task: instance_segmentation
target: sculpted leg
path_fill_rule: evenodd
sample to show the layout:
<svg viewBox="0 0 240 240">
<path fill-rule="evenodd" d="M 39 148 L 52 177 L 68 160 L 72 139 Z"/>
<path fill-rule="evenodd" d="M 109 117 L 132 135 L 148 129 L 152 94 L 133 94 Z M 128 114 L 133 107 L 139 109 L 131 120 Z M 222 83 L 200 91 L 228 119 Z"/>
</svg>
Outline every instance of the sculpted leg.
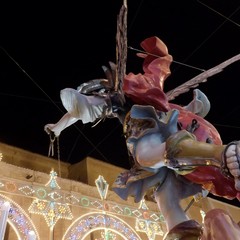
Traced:
<svg viewBox="0 0 240 240">
<path fill-rule="evenodd" d="M 190 164 L 203 165 L 207 166 L 212 165 L 219 167 L 224 175 L 228 177 L 234 178 L 235 184 L 235 189 L 240 192 L 240 141 L 231 142 L 227 145 L 219 145 L 211 144 L 203 142 L 196 141 L 196 139 L 188 133 L 184 131 L 180 131 L 172 136 L 167 140 L 167 158 L 170 159 L 169 163 L 171 164 L 171 159 L 175 159 L 179 167 Z"/>
<path fill-rule="evenodd" d="M 155 193 L 155 198 L 157 202 L 159 208 L 165 219 L 167 225 L 168 233 L 164 239 L 174 239 L 178 237 L 178 239 L 182 239 L 182 234 L 188 234 L 189 237 L 193 235 L 198 237 L 201 233 L 201 227 L 196 221 L 190 220 L 180 205 L 180 200 L 185 198 L 189 196 L 195 195 L 197 193 L 201 192 L 201 186 L 190 182 L 180 176 L 175 174 L 176 173 L 171 170 L 170 169 L 167 177 L 163 184 L 159 187 Z M 182 227 L 186 230 L 183 231 Z"/>
<path fill-rule="evenodd" d="M 202 165 L 214 165 L 220 168 L 222 160 L 222 154 L 225 148 L 225 145 L 220 145 L 212 144 L 204 142 L 197 141 L 194 135 L 184 130 L 183 130 L 174 134 L 168 138 L 166 143 L 167 157 L 170 161 L 170 165 L 172 159 L 175 159 L 179 165 L 197 165 L 195 166 Z"/>
</svg>

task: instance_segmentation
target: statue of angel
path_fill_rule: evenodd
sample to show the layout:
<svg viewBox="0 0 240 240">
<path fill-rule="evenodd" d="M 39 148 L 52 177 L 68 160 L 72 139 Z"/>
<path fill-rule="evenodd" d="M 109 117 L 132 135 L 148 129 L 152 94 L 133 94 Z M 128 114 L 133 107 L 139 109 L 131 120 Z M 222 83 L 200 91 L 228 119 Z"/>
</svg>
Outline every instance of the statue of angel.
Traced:
<svg viewBox="0 0 240 240">
<path fill-rule="evenodd" d="M 61 90 L 60 96 L 67 113 L 55 124 L 49 123 L 44 126 L 44 130 L 49 134 L 60 135 L 62 131 L 79 120 L 84 124 L 89 123 L 96 123 L 105 118 L 118 118 L 122 124 L 129 155 L 134 161 L 132 168 L 120 174 L 117 178 L 112 188 L 121 198 L 127 200 L 129 196 L 133 196 L 136 202 L 140 202 L 150 188 L 154 190 L 154 198 L 165 219 L 168 231 L 163 239 L 185 239 L 186 235 L 190 239 L 199 239 L 203 232 L 202 225 L 195 221 L 190 219 L 180 204 L 181 200 L 190 196 L 198 196 L 206 192 L 229 199 L 240 199 L 240 141 L 234 141 L 227 144 L 223 144 L 217 129 L 209 122 L 204 119 L 210 109 L 210 104 L 206 95 L 196 87 L 209 77 L 221 71 L 230 64 L 240 59 L 240 54 L 199 75 L 169 92 L 164 92 L 164 82 L 171 73 L 170 66 L 173 60 L 164 42 L 155 36 L 146 39 L 140 44 L 144 51 L 136 55 L 143 58 L 143 73 L 125 73 L 126 55 L 126 36 L 122 26 L 126 26 L 126 20 L 124 12 L 127 9 L 123 7 L 120 12 L 119 23 L 120 29 L 117 36 L 117 65 L 109 61 L 109 67 L 103 66 L 106 78 L 94 79 L 82 84 L 76 89 L 68 88 Z M 186 106 L 170 103 L 175 97 L 187 91 L 193 87 L 193 100 Z"/>
<path fill-rule="evenodd" d="M 193 220 L 189 220 L 187 215 L 179 203 L 181 199 L 198 194 L 205 190 L 215 195 L 229 199 L 240 198 L 240 142 L 236 140 L 224 146 L 218 132 L 214 126 L 204 119 L 210 109 L 210 104 L 206 95 L 198 89 L 194 89 L 194 100 L 185 107 L 169 102 L 176 96 L 199 83 L 202 78 L 206 79 L 211 73 L 216 71 L 211 70 L 203 76 L 187 82 L 187 84 L 167 93 L 163 90 L 164 82 L 170 74 L 170 65 L 173 57 L 169 55 L 166 45 L 156 36 L 145 39 L 141 44 L 142 48 L 149 54 L 140 54 L 140 57 L 144 57 L 143 68 L 144 73 L 133 74 L 129 73 L 124 76 L 121 91 L 116 91 L 114 81 L 116 74 L 116 65 L 110 62 L 110 68 L 103 66 L 106 75 L 106 79 L 95 79 L 82 84 L 76 89 L 66 88 L 61 91 L 61 100 L 67 112 L 56 124 L 46 124 L 44 128 L 47 133 L 53 133 L 58 137 L 64 129 L 80 119 L 84 124 L 108 117 L 117 117 L 123 125 L 123 132 L 126 138 L 126 142 L 129 152 L 135 163 L 131 169 L 119 175 L 112 189 L 122 198 L 127 200 L 128 196 L 134 196 L 136 203 L 140 201 L 149 189 L 155 188 L 155 199 L 167 223 L 168 233 L 165 239 L 172 239 L 171 236 L 181 236 L 183 225 L 185 230 L 185 234 L 202 235 L 202 226 Z M 228 64 L 239 59 L 239 56 L 215 67 L 219 71 Z"/>
</svg>

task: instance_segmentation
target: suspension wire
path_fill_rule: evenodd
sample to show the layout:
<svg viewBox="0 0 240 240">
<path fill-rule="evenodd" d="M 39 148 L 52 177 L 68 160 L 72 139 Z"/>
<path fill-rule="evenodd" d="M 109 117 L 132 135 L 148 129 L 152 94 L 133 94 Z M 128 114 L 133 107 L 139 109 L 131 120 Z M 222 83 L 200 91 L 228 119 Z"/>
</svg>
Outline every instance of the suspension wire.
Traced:
<svg viewBox="0 0 240 240">
<path fill-rule="evenodd" d="M 240 8 L 240 5 L 228 18 L 217 11 L 211 8 L 207 5 L 198 0 L 196 1 L 198 2 L 216 13 L 225 18 L 225 21 L 221 24 L 203 41 L 202 42 L 187 58 L 185 58 L 184 62 L 186 61 L 197 51 L 216 33 L 225 23 L 225 22 L 229 21 L 239 27 L 240 25 L 230 19 Z M 174 63 L 187 67 L 198 70 L 203 72 L 207 70 L 203 69 L 181 62 L 173 60 Z M 144 0 L 142 0 L 136 12 L 132 21 L 129 30 L 133 25 L 133 24 L 136 19 Z M 129 49 L 157 57 L 160 57 L 156 55 L 146 52 L 139 49 L 128 46 Z"/>
<path fill-rule="evenodd" d="M 33 83 L 39 88 L 50 101 L 61 113 L 63 113 L 62 109 L 58 106 L 46 92 L 41 88 L 39 84 L 36 83 L 36 82 L 21 66 L 8 52 L 4 47 L 0 46 L 0 47 L 7 56 L 11 59 L 13 63 L 17 65 L 17 66 L 32 82 Z M 103 153 L 98 150 L 97 147 L 99 145 L 96 145 L 93 143 L 91 141 L 74 123 L 74 126 L 85 139 L 90 145 L 94 148 L 93 151 L 96 150 L 107 162 L 108 160 Z M 58 158 L 60 157 L 59 148 L 59 142 L 58 145 Z M 58 160 L 60 160 L 59 158 Z"/>
<path fill-rule="evenodd" d="M 107 135 L 106 133 L 105 135 L 100 142 L 96 145 L 94 145 L 94 147 L 89 153 L 88 151 L 89 156 L 96 148 L 97 151 L 97 147 L 100 145 L 113 133 L 121 124 L 119 123 L 117 126 L 110 131 L 109 130 Z M 73 146 L 71 152 L 72 153 L 77 144 L 77 142 L 79 138 L 77 138 L 74 145 Z M 98 151 L 104 159 L 107 162 L 111 162 L 99 151 Z M 123 0 L 123 5 L 127 5 L 127 0 Z M 139 5 L 140 7 L 141 3 L 145 0 L 142 0 L 142 1 Z M 138 9 L 140 8 L 139 6 Z M 93 127 L 95 126 L 94 124 Z"/>
<path fill-rule="evenodd" d="M 154 54 L 144 51 L 140 50 L 141 49 L 134 48 L 130 46 L 128 48 L 135 51 L 149 55 L 156 57 L 161 57 L 161 56 Z M 196 67 L 186 64 L 185 64 L 181 62 L 175 61 L 173 59 L 173 62 L 178 64 L 181 65 L 191 68 L 196 69 L 203 72 L 207 70 Z"/>
<path fill-rule="evenodd" d="M 32 82 L 33 83 L 41 90 L 44 94 L 54 105 L 56 107 L 62 112 L 62 111 L 58 106 L 50 97 L 40 86 L 22 67 L 20 65 L 1 45 L 0 47 L 4 52 L 17 66 Z M 60 177 L 61 178 L 60 156 L 59 143 L 59 139 L 57 136 L 57 144 L 58 150 L 57 148 L 58 156 L 58 174 Z M 50 143 L 48 155 L 50 155 L 50 152 L 54 153 L 54 147 L 53 143 L 55 139 L 51 139 L 51 135 L 50 138 Z"/>
<path fill-rule="evenodd" d="M 45 99 L 33 97 L 20 95 L 12 94 L 8 93 L 0 92 L 0 95 L 5 96 L 19 98 L 29 100 L 41 102 L 48 102 L 50 101 Z"/>
<path fill-rule="evenodd" d="M 232 16 L 239 11 L 240 7 L 240 6 L 236 9 L 227 17 L 222 14 L 219 12 L 211 8 L 207 5 L 203 3 L 199 0 L 196 1 L 198 2 L 209 9 L 216 13 L 225 19 L 225 21 L 224 21 L 204 40 L 202 42 L 187 58 L 185 58 L 184 62 L 186 61 L 206 43 L 221 27 L 228 21 L 234 24 L 239 27 L 240 25 L 232 20 L 231 19 Z M 202 71 L 206 71 L 203 69 L 201 69 L 184 63 L 176 61 L 172 61 L 174 62 L 180 65 L 181 65 L 192 68 Z M 229 128 L 234 128 L 236 129 L 240 128 L 240 127 L 228 125 L 219 124 L 215 124 L 213 125 Z M 128 46 L 129 49 L 147 54 L 151 55 L 156 56 L 156 55 L 134 48 L 130 46 Z M 137 14 L 135 14 L 134 21 L 136 20 Z M 139 6 L 137 13 L 139 12 L 140 8 Z M 141 6 L 143 2 L 142 0 L 141 4 Z M 133 24 L 134 23 L 130 24 L 133 25 Z"/>
<path fill-rule="evenodd" d="M 136 19 L 139 12 L 143 4 L 144 0 L 142 0 L 139 4 L 136 12 L 135 13 L 133 18 L 130 24 L 129 25 L 128 29 L 129 31 L 127 32 L 131 31 L 132 28 Z"/>
<path fill-rule="evenodd" d="M 62 111 L 58 106 L 50 97 L 40 86 L 35 80 L 34 82 L 34 80 L 20 65 L 7 51 L 6 49 L 1 46 L 0 47 L 3 51 L 17 66 L 32 82 L 33 83 L 38 87 L 36 88 L 39 88 L 44 94 L 55 106 L 56 107 L 62 112 Z"/>
<path fill-rule="evenodd" d="M 105 134 L 103 138 L 98 143 L 94 145 L 92 150 L 88 152 L 87 156 L 88 155 L 89 155 L 95 151 L 96 149 L 97 151 L 103 158 L 106 162 L 110 162 L 105 155 L 102 154 L 102 152 L 98 151 L 98 146 L 99 146 L 115 131 L 118 127 L 119 129 L 120 124 L 119 124 L 117 125 L 115 126 L 117 127 L 112 128 L 111 131 L 107 131 L 108 134 Z M 67 161 L 68 161 L 74 149 L 77 145 L 78 139 L 79 141 L 79 136 L 78 136 L 74 143 L 68 159 Z"/>
<path fill-rule="evenodd" d="M 212 36 L 228 21 L 229 21 L 228 18 L 225 18 L 225 21 L 224 21 L 209 35 L 206 39 L 202 41 L 202 43 L 198 45 L 195 49 L 196 50 L 193 50 L 191 54 L 186 58 L 185 59 L 184 61 L 186 61 L 198 51 Z M 233 10 L 233 14 L 232 12 L 229 17 L 233 16 L 237 11 L 238 13 L 238 11 L 240 7 L 240 5 L 234 12 Z M 197 2 L 201 3 L 200 1 Z M 216 10 L 215 12 L 217 12 Z"/>
<path fill-rule="evenodd" d="M 60 136 L 58 136 L 57 139 L 57 153 L 58 155 L 57 156 L 58 162 L 59 176 L 61 180 L 61 162 L 60 158 L 61 160 L 60 155 L 60 144 L 59 140 Z"/>
<path fill-rule="evenodd" d="M 198 2 L 207 8 L 216 13 L 228 21 L 232 22 L 234 24 L 239 27 L 240 27 L 240 24 L 237 23 L 231 19 L 229 18 L 231 17 L 239 10 L 240 6 L 228 17 L 227 17 L 219 12 L 215 10 L 209 6 L 199 0 L 196 1 Z"/>
<path fill-rule="evenodd" d="M 216 124 L 213 125 L 217 126 L 227 128 L 240 129 L 240 126 L 235 126 L 223 124 L 214 123 Z"/>
</svg>

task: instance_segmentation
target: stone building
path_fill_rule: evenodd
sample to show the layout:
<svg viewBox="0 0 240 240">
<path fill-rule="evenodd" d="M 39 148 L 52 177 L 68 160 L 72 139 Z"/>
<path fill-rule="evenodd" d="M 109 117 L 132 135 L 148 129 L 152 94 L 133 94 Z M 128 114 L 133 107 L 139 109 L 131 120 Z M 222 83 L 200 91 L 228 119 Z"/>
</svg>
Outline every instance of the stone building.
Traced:
<svg viewBox="0 0 240 240">
<path fill-rule="evenodd" d="M 149 198 L 147 198 L 140 203 L 135 203 L 133 199 L 129 197 L 128 201 L 123 201 L 111 190 L 111 186 L 118 174 L 125 170 L 89 157 L 80 161 L 73 165 L 63 162 L 8 145 L 0 143 L 0 150 L 1 158 L 0 165 L 1 169 L 0 174 L 0 203 L 1 211 L 0 220 L 1 224 L 0 233 L 0 239 L 9 240 L 75 240 L 79 239 L 96 240 L 107 240 L 121 239 L 142 240 L 146 239 L 155 240 L 162 239 L 166 231 L 164 219 L 158 209 L 156 203 Z M 195 201 L 188 211 L 189 216 L 201 222 L 203 213 L 213 208 L 222 208 L 228 211 L 236 222 L 240 222 L 240 212 L 238 208 L 207 197 L 197 201 Z M 187 199 L 182 202 L 184 207 L 187 207 L 191 199 Z"/>
</svg>

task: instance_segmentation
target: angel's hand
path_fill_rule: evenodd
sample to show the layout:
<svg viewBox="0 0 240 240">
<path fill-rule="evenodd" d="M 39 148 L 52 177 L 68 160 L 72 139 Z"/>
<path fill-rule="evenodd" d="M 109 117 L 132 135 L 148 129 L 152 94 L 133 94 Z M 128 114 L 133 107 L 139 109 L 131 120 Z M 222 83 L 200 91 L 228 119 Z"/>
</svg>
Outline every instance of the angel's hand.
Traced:
<svg viewBox="0 0 240 240">
<path fill-rule="evenodd" d="M 48 157 L 53 156 L 54 156 L 54 143 L 57 136 L 55 132 L 54 133 L 53 129 L 55 125 L 56 124 L 46 124 L 44 127 L 44 131 L 49 135 L 50 139 L 50 141 L 48 153 Z"/>
<path fill-rule="evenodd" d="M 46 124 L 44 127 L 44 131 L 49 135 L 54 133 L 55 137 L 57 135 L 55 133 L 52 129 L 54 128 L 55 124 Z"/>
</svg>

